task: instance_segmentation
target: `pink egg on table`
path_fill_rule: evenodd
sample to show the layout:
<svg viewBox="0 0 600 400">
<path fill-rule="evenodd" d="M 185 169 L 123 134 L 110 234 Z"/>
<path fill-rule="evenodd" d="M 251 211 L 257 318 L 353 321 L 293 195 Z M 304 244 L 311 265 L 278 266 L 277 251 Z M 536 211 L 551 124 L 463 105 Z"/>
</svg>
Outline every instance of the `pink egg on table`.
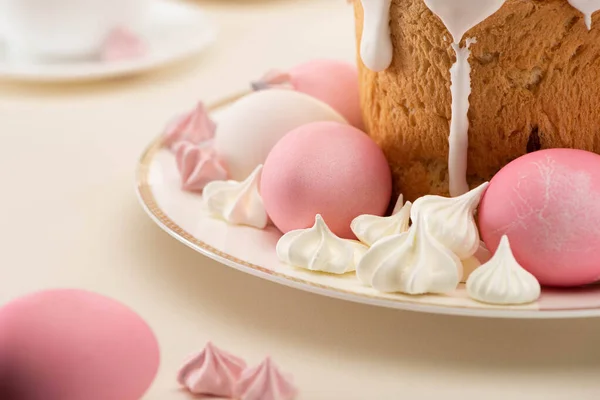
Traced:
<svg viewBox="0 0 600 400">
<path fill-rule="evenodd" d="M 388 164 L 382 151 L 365 133 L 351 126 L 333 122 L 318 122 L 305 125 L 295 129 L 283 137 L 271 151 L 264 165 L 261 181 L 261 194 L 266 210 L 273 222 L 283 233 L 313 226 L 315 214 L 321 214 L 330 229 L 339 236 L 347 238 L 355 238 L 349 226 L 353 219 L 361 214 L 383 215 L 389 204 L 392 190 L 391 175 Z"/>
<path fill-rule="evenodd" d="M 31 400 L 134 400 L 140 399 L 155 377 L 159 364 L 159 348 L 154 334 L 143 319 L 126 306 L 101 295 L 81 290 L 51 290 L 36 293 L 17 299 L 0 308 L 0 389 L 12 397 L 0 392 L 0 398 Z"/>
<path fill-rule="evenodd" d="M 508 235 L 514 255 L 521 265 L 535 276 L 543 285 L 558 286 L 574 286 L 592 283 L 600 279 L 600 156 L 590 152 L 570 149 L 551 149 L 531 153 L 512 162 L 502 169 L 492 180 L 482 200 L 479 211 L 479 222 L 482 238 L 491 251 L 495 251 L 503 234 Z"/>
<path fill-rule="evenodd" d="M 359 91 L 359 81 L 357 67 L 353 64 L 337 60 L 317 59 L 296 66 L 285 72 L 274 71 L 269 73 L 260 81 L 255 83 L 256 88 L 268 87 L 272 85 L 275 87 L 289 85 L 295 90 L 312 96 L 326 103 L 338 112 L 351 124 L 359 129 L 363 129 L 363 122 L 360 104 Z"/>
</svg>

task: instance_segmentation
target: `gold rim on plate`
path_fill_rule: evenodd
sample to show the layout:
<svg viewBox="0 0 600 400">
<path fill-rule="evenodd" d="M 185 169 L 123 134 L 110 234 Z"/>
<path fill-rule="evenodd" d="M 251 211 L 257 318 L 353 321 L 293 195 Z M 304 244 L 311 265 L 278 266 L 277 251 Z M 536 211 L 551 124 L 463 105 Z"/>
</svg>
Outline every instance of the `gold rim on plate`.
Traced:
<svg viewBox="0 0 600 400">
<path fill-rule="evenodd" d="M 408 296 L 401 298 L 392 298 L 359 293 L 306 280 L 259 266 L 226 253 L 198 239 L 183 229 L 169 217 L 157 204 L 149 179 L 150 167 L 157 153 L 162 147 L 162 136 L 158 136 L 143 153 L 138 164 L 136 175 L 137 194 L 142 205 L 155 222 L 170 235 L 203 254 L 221 263 L 248 273 L 292 287 L 327 296 L 360 303 L 414 311 L 471 316 L 509 318 L 576 318 L 600 316 L 600 308 L 548 309 L 493 306 L 479 307 L 470 307 L 462 305 L 438 304 L 419 302 L 419 296 Z M 248 93 L 246 92 L 222 100 L 212 104 L 208 109 L 215 111 L 228 105 Z"/>
</svg>

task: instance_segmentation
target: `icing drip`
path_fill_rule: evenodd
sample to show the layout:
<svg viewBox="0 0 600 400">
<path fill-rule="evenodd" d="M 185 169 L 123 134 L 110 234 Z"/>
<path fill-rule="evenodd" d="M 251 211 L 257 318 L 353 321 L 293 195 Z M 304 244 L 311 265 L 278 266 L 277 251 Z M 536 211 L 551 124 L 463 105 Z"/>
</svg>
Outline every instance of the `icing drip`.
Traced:
<svg viewBox="0 0 600 400">
<path fill-rule="evenodd" d="M 392 61 L 393 55 L 393 48 L 390 35 L 389 26 L 389 15 L 391 0 L 361 0 L 364 13 L 363 28 L 360 50 L 361 57 L 366 67 L 375 72 L 383 71 L 389 67 Z"/>
<path fill-rule="evenodd" d="M 452 112 L 449 139 L 449 156 L 448 165 L 450 194 L 457 197 L 469 191 L 466 177 L 467 167 L 468 137 L 469 119 L 468 121 L 469 97 L 471 92 L 470 65 L 468 61 L 470 54 L 469 47 L 472 43 L 476 43 L 476 39 L 467 39 L 465 47 L 460 47 L 460 43 L 467 31 L 482 22 L 501 8 L 506 0 L 425 0 L 425 3 L 430 10 L 439 17 L 453 37 L 452 47 L 456 54 L 456 61 L 450 69 L 451 77 Z"/>
<path fill-rule="evenodd" d="M 469 102 L 469 97 L 471 93 L 471 77 L 470 79 L 471 68 L 468 59 L 470 55 L 469 47 L 472 43 L 476 43 L 476 39 L 467 39 L 466 46 L 461 48 L 458 44 L 451 44 L 456 54 L 456 61 L 452 66 L 450 70 L 451 80 L 451 88 L 450 86 L 452 100 L 451 113 L 451 120 L 449 138 L 449 159 L 448 163 L 449 183 L 450 196 L 459 196 L 469 191 L 469 187 L 467 181 L 467 168 L 468 136 L 469 122 L 468 118 Z"/>
<path fill-rule="evenodd" d="M 592 17 L 593 13 L 600 10 L 600 0 L 568 0 L 571 5 L 578 10 L 583 13 L 586 26 L 590 30 L 592 26 Z"/>
<path fill-rule="evenodd" d="M 498 11 L 506 0 L 425 0 L 426 6 L 435 14 L 440 18 L 452 36 L 454 44 L 459 44 L 468 31 Z"/>
</svg>

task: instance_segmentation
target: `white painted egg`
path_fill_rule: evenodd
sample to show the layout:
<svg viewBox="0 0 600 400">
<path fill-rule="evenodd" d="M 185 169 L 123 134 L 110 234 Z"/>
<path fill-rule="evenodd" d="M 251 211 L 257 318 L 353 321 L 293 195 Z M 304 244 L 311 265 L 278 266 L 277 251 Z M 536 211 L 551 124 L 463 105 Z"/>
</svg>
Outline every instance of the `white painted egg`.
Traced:
<svg viewBox="0 0 600 400">
<path fill-rule="evenodd" d="M 225 110 L 219 119 L 215 136 L 215 148 L 227 167 L 231 178 L 235 180 L 244 180 L 260 164 L 264 163 L 270 151 L 279 140 L 292 130 L 306 124 L 321 121 L 347 122 L 340 114 L 327 104 L 305 94 L 289 90 L 271 89 L 252 93 L 240 99 Z"/>
</svg>

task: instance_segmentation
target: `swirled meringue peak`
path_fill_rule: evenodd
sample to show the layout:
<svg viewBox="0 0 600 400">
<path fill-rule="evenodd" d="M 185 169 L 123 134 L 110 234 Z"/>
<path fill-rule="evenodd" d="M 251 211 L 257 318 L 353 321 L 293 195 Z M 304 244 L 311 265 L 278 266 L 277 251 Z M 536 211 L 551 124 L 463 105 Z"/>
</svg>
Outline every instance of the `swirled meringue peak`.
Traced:
<svg viewBox="0 0 600 400">
<path fill-rule="evenodd" d="M 411 220 L 422 219 L 429 233 L 461 259 L 465 259 L 474 255 L 480 244 L 479 232 L 474 217 L 474 213 L 488 185 L 487 182 L 461 196 L 451 198 L 430 195 L 422 197 L 416 200 L 411 210 Z"/>
<path fill-rule="evenodd" d="M 462 265 L 458 257 L 435 239 L 426 228 L 424 222 L 420 220 L 413 220 L 413 224 L 407 232 L 387 237 L 377 242 L 372 246 L 361 260 L 357 268 L 357 275 L 360 281 L 379 291 L 388 293 L 399 292 L 408 294 L 447 293 L 455 290 L 462 276 Z"/>
<path fill-rule="evenodd" d="M 379 240 L 386 237 L 408 231 L 410 222 L 410 211 L 412 206 L 412 202 L 408 202 L 401 207 L 397 213 L 387 217 L 383 217 L 372 215 L 362 215 L 357 217 L 352 221 L 351 226 L 352 231 L 361 242 L 369 246 L 371 246 Z"/>
<path fill-rule="evenodd" d="M 292 381 L 291 377 L 283 374 L 273 362 L 269 356 L 262 363 L 255 367 L 246 369 L 239 380 L 235 388 L 234 395 L 235 399 L 242 400 L 293 400 L 297 394 L 297 390 Z"/>
<path fill-rule="evenodd" d="M 203 103 L 199 102 L 194 110 L 174 118 L 167 126 L 164 135 L 163 146 L 172 148 L 177 142 L 184 141 L 190 142 L 195 144 L 199 144 L 214 138 L 216 129 L 216 124 L 211 120 Z"/>
<path fill-rule="evenodd" d="M 179 384 L 183 386 L 193 394 L 224 397 L 232 397 L 234 393 L 234 388 L 246 367 L 245 361 L 218 348 L 209 342 L 203 351 L 190 357 L 184 364 L 178 373 L 177 380 Z"/>
<path fill-rule="evenodd" d="M 220 180 L 226 180 L 228 177 L 228 173 L 222 160 L 220 159 L 211 145 L 200 145 L 189 142 L 178 142 L 173 147 L 176 157 L 177 166 L 181 177 L 182 189 L 189 191 L 202 191 L 209 182 Z"/>
<path fill-rule="evenodd" d="M 343 274 L 355 270 L 358 263 L 367 250 L 366 246 L 357 241 L 339 238 L 327 226 L 321 215 L 316 215 L 314 227 L 291 231 L 282 236 L 277 244 L 276 251 L 280 261 L 293 266 L 310 270 L 335 274 Z"/>
<path fill-rule="evenodd" d="M 214 181 L 209 183 L 204 187 L 203 194 L 204 203 L 210 212 L 214 215 L 223 219 L 229 223 L 239 225 L 245 225 L 258 228 L 263 230 L 267 225 L 269 220 L 262 201 L 259 191 L 260 181 L 262 170 L 262 165 L 259 165 L 244 182 L 231 181 Z"/>
<path fill-rule="evenodd" d="M 498 248 L 492 258 L 486 263 L 473 271 L 467 281 L 466 286 L 468 295 L 475 300 L 485 303 L 503 305 L 514 305 L 531 303 L 537 300 L 541 293 L 540 284 L 534 276 L 523 268 L 513 256 L 508 238 L 505 234 L 501 240 Z"/>
</svg>

